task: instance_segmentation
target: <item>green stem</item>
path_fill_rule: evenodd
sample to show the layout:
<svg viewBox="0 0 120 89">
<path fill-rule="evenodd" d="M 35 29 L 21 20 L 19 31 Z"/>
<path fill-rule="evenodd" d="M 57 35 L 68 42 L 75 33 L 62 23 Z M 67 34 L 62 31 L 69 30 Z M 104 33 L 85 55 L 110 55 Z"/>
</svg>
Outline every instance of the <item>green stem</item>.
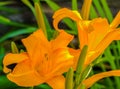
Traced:
<svg viewBox="0 0 120 89">
<path fill-rule="evenodd" d="M 76 74 L 75 79 L 74 89 L 77 89 L 80 83 L 81 76 L 83 69 L 83 67 L 85 60 L 88 47 L 89 46 L 85 45 L 82 50 L 80 54 L 77 66 L 76 70 Z"/>
<path fill-rule="evenodd" d="M 19 51 L 16 44 L 14 44 L 16 43 L 12 41 L 11 43 L 11 47 L 12 53 L 16 53 L 15 54 L 19 53 Z"/>
<path fill-rule="evenodd" d="M 70 68 L 68 72 L 67 72 L 65 84 L 65 89 L 73 89 L 73 74 L 74 76 L 73 68 Z"/>
<path fill-rule="evenodd" d="M 43 13 L 39 2 L 35 2 L 34 4 L 35 4 L 36 15 L 36 19 L 38 24 L 39 30 L 41 28 L 43 31 L 46 37 L 47 37 L 46 24 L 45 26 L 44 18 L 43 14 L 44 15 Z"/>
</svg>

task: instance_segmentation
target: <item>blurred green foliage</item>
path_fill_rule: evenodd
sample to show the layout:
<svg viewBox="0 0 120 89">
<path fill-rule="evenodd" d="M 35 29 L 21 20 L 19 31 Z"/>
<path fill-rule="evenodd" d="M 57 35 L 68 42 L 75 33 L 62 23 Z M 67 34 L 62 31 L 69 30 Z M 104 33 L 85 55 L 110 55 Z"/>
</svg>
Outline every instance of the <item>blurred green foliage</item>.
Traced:
<svg viewBox="0 0 120 89">
<path fill-rule="evenodd" d="M 27 88 L 20 87 L 13 83 L 8 80 L 2 70 L 3 66 L 2 64 L 2 60 L 5 54 L 10 51 L 10 46 L 9 46 L 12 40 L 13 41 L 18 42 L 18 47 L 21 46 L 20 39 L 33 32 L 38 28 L 36 22 L 38 21 L 33 22 L 32 24 L 30 23 L 19 22 L 10 19 L 8 15 L 13 15 L 13 19 L 15 14 L 24 14 L 22 13 L 26 12 L 19 9 L 20 8 L 24 7 L 23 9 L 30 11 L 33 18 L 30 19 L 35 19 L 36 15 L 34 5 L 34 1 L 37 1 L 35 0 L 22 0 L 17 2 L 16 0 L 8 0 L 6 1 L 1 1 L 0 4 L 0 10 L 2 13 L 0 13 L 0 27 L 1 25 L 0 34 L 0 75 L 1 73 L 0 80 L 0 89 L 29 89 Z M 106 50 L 94 63 L 95 66 L 92 71 L 91 75 L 95 73 L 97 73 L 103 71 L 119 69 L 120 67 L 120 41 L 116 41 L 112 43 Z M 91 6 L 90 15 L 90 19 L 92 19 L 98 17 L 98 16 L 105 17 L 111 22 L 113 20 L 113 16 L 108 5 L 106 0 L 93 0 L 93 4 Z M 112 77 L 114 78 L 107 78 L 97 83 L 93 86 L 92 85 L 91 89 L 120 89 L 120 84 L 119 86 L 120 80 L 120 78 L 116 77 Z M 67 18 L 62 21 L 67 25 L 66 31 L 71 34 L 76 35 L 77 35 L 77 28 L 75 23 L 69 19 L 68 20 Z M 40 3 L 46 3 L 53 12 L 54 12 L 62 7 L 61 6 L 53 0 L 36 0 L 39 1 L 42 9 L 43 10 L 43 5 Z M 47 31 L 49 41 L 52 37 L 54 32 L 54 30 L 48 18 L 44 12 L 45 11 L 42 11 Z M 77 0 L 72 0 L 71 3 L 71 9 L 75 10 L 79 10 Z M 36 86 L 35 89 L 51 89 L 48 85 L 44 84 L 38 86 Z M 18 7 L 16 6 L 20 4 L 22 3 L 24 3 Z M 6 14 L 4 15 L 3 13 L 4 13 Z M 26 18 L 28 17 L 26 16 L 25 16 Z M 1 33 L 2 31 L 2 35 Z"/>
</svg>

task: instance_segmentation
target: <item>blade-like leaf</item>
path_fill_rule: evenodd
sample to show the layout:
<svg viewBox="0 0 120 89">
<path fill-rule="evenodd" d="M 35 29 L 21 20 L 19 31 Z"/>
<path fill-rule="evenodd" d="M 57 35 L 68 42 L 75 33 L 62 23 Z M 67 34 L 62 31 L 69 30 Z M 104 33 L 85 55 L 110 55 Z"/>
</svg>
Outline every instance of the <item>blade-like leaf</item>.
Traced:
<svg viewBox="0 0 120 89">
<path fill-rule="evenodd" d="M 10 81 L 8 80 L 6 76 L 1 75 L 0 78 L 0 89 L 16 89 L 18 86 Z"/>
<path fill-rule="evenodd" d="M 19 27 L 29 27 L 31 26 L 27 25 L 20 23 L 14 22 L 9 19 L 5 17 L 0 15 L 0 23 L 6 25 Z"/>
<path fill-rule="evenodd" d="M 0 1 L 0 6 L 2 6 L 10 4 L 15 3 L 14 1 Z"/>
<path fill-rule="evenodd" d="M 37 28 L 30 27 L 30 28 L 19 29 L 15 31 L 10 32 L 6 34 L 0 38 L 0 43 L 6 40 L 6 39 L 14 37 L 20 35 L 30 33 L 36 30 Z"/>
</svg>

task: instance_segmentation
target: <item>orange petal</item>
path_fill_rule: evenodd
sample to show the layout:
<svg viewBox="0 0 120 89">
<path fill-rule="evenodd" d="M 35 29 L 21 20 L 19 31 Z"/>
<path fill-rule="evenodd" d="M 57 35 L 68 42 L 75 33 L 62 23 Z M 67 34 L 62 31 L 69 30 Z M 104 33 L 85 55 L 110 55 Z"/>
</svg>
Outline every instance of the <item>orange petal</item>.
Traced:
<svg viewBox="0 0 120 89">
<path fill-rule="evenodd" d="M 67 49 L 68 48 L 59 48 L 55 50 L 50 54 L 50 57 L 48 54 L 48 59 L 44 61 L 41 62 L 41 64 L 39 63 L 40 64 L 39 66 L 38 64 L 37 71 L 40 71 L 38 72 L 45 76 L 46 79 L 48 79 L 52 76 L 58 75 L 62 75 L 64 72 L 68 71 L 68 69 L 72 66 L 73 62 L 73 56 L 70 55 Z"/>
<path fill-rule="evenodd" d="M 76 71 L 76 67 L 77 65 L 78 59 L 80 55 L 81 50 L 80 49 L 76 49 L 70 48 L 69 49 L 70 54 L 74 56 L 73 63 L 74 61 L 73 66 L 73 67 Z"/>
<path fill-rule="evenodd" d="M 116 28 L 120 23 L 120 10 L 110 25 L 111 28 Z"/>
<path fill-rule="evenodd" d="M 69 61 L 63 61 L 65 62 L 58 65 L 60 66 L 56 66 L 54 70 L 52 72 L 56 75 L 60 75 L 68 71 L 69 68 L 72 67 L 73 63 L 73 60 Z"/>
<path fill-rule="evenodd" d="M 100 53 L 96 51 L 89 51 L 87 54 L 87 56 L 84 64 L 84 68 L 85 68 L 95 60 L 101 53 Z"/>
<path fill-rule="evenodd" d="M 90 88 L 93 84 L 103 78 L 113 76 L 120 76 L 120 70 L 114 70 L 112 71 L 105 72 L 97 74 L 96 74 L 89 78 L 83 81 L 84 85 L 85 83 L 86 88 Z"/>
<path fill-rule="evenodd" d="M 55 14 L 53 16 L 54 20 L 53 21 L 53 25 L 56 30 L 59 30 L 58 25 L 59 22 L 64 18 L 69 18 L 76 22 L 80 20 L 81 19 L 79 15 L 78 17 L 78 14 L 74 13 L 76 12 L 73 12 L 70 10 L 66 8 L 62 8 L 64 9 L 61 9 L 55 12 Z"/>
<path fill-rule="evenodd" d="M 39 85 L 40 84 L 44 82 L 44 80 L 42 76 L 41 76 L 32 68 L 29 60 L 25 60 L 27 61 L 24 61 L 16 65 L 13 71 L 14 72 L 12 72 L 7 75 L 8 79 L 20 86 L 28 87 L 33 86 Z"/>
<path fill-rule="evenodd" d="M 89 56 L 86 60 L 86 61 L 85 65 L 89 65 L 91 63 L 104 51 L 112 41 L 118 39 L 118 37 L 120 41 L 120 29 L 116 30 L 112 30 L 114 31 L 108 33 L 103 39 L 104 40 L 100 40 L 102 41 L 97 45 L 95 49 L 92 49 L 90 52 L 89 50 L 89 54 L 92 56 Z M 91 51 L 92 53 L 94 55 L 91 55 Z"/>
<path fill-rule="evenodd" d="M 44 57 L 45 53 L 46 55 L 49 50 L 49 43 L 47 39 L 42 31 L 43 30 L 38 30 L 32 34 L 28 37 L 22 40 L 22 41 L 25 46 L 27 50 L 27 52 L 28 52 L 30 57 L 33 62 L 33 66 L 34 65 L 39 62 L 43 60 L 42 56 L 43 57 Z"/>
<path fill-rule="evenodd" d="M 92 29 L 92 31 L 88 34 L 89 46 L 88 50 L 91 49 L 89 50 L 94 50 L 94 49 L 99 43 L 107 34 L 108 33 L 110 28 L 108 23 L 107 19 L 97 18 L 93 20 L 92 20 L 89 25 L 88 28 L 88 29 Z M 104 24 L 104 25 L 103 26 L 103 24 Z"/>
<path fill-rule="evenodd" d="M 120 38 L 120 29 L 116 30 L 113 31 L 108 33 L 102 41 L 101 39 L 101 41 L 97 46 L 95 49 L 99 52 L 100 52 L 100 53 L 104 51 L 109 44 L 114 40 L 115 40 L 117 39 L 115 38 Z M 98 55 L 99 55 L 99 54 L 98 53 Z M 120 40 L 120 39 L 119 39 L 119 40 Z"/>
<path fill-rule="evenodd" d="M 78 24 L 77 23 L 78 27 L 78 34 L 80 45 L 80 49 L 81 49 L 86 45 L 88 45 L 88 33 L 84 28 L 86 27 L 84 27 L 82 22 L 80 20 Z"/>
<path fill-rule="evenodd" d="M 61 32 L 59 34 L 55 39 L 50 41 L 51 43 L 52 49 L 55 50 L 56 48 L 67 47 L 67 46 L 73 38 L 73 36 L 69 34 L 62 30 L 58 31 Z"/>
<path fill-rule="evenodd" d="M 65 78 L 62 76 L 57 76 L 47 81 L 48 84 L 54 89 L 65 89 Z"/>
<path fill-rule="evenodd" d="M 14 54 L 10 53 L 6 55 L 3 60 L 4 69 L 2 70 L 6 73 L 7 73 L 11 71 L 11 69 L 8 69 L 7 66 L 15 63 L 19 63 L 27 59 L 28 59 L 28 57 L 27 53 Z"/>
<path fill-rule="evenodd" d="M 52 72 L 53 73 L 57 75 L 63 74 L 63 73 L 68 71 L 68 70 L 73 64 L 73 56 L 70 55 L 67 49 L 63 48 L 59 49 L 53 52 L 53 54 L 52 59 L 55 59 L 53 60 L 52 61 L 53 64 L 54 62 Z"/>
<path fill-rule="evenodd" d="M 118 30 L 118 35 L 113 39 L 116 40 L 120 40 L 120 33 L 119 35 L 120 32 L 120 28 L 118 28 L 114 30 Z"/>
</svg>

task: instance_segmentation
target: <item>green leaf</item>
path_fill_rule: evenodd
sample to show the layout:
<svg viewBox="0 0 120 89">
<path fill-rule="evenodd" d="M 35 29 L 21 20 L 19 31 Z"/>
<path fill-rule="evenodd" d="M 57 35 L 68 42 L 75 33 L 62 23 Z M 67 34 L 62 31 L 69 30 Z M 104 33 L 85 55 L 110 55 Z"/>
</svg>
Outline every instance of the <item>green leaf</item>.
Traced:
<svg viewBox="0 0 120 89">
<path fill-rule="evenodd" d="M 31 33 L 37 29 L 38 28 L 32 27 L 29 28 L 19 29 L 15 31 L 9 32 L 0 38 L 0 43 L 4 41 L 9 38 L 15 37 L 16 36 L 25 34 L 30 33 Z"/>
<path fill-rule="evenodd" d="M 5 50 L 1 45 L 0 47 L 0 71 L 1 73 L 3 69 L 2 65 L 3 61 L 2 60 L 5 54 Z"/>
<path fill-rule="evenodd" d="M 6 25 L 14 26 L 19 27 L 30 27 L 30 26 L 20 23 L 14 22 L 9 19 L 5 17 L 0 15 L 0 23 Z"/>
<path fill-rule="evenodd" d="M 46 84 L 41 84 L 38 86 L 34 87 L 34 89 L 53 89 L 51 87 Z"/>
<path fill-rule="evenodd" d="M 43 14 L 45 23 L 47 34 L 47 39 L 50 40 L 53 36 L 53 34 L 55 30 L 53 29 L 51 29 L 51 27 L 47 18 L 44 14 L 43 12 Z"/>
<path fill-rule="evenodd" d="M 18 86 L 7 79 L 7 77 L 3 75 L 1 75 L 0 78 L 0 89 L 16 89 Z"/>
<path fill-rule="evenodd" d="M 4 22 L 9 23 L 10 21 L 11 20 L 5 17 L 1 16 L 0 17 L 0 22 Z"/>
<path fill-rule="evenodd" d="M 2 62 L 1 61 L 5 53 L 5 50 L 3 46 L 0 46 L 0 66 Z"/>
<path fill-rule="evenodd" d="M 51 0 L 45 0 L 45 1 L 53 11 L 55 11 L 61 8 L 61 7 Z"/>
<path fill-rule="evenodd" d="M 103 9 L 100 3 L 100 0 L 93 0 L 93 2 L 95 6 L 101 17 L 106 17 Z"/>
<path fill-rule="evenodd" d="M 2 64 L 3 66 L 3 60 L 2 60 L 5 54 L 5 50 L 3 46 L 0 46 L 0 72 L 2 72 L 3 68 Z"/>
<path fill-rule="evenodd" d="M 16 9 L 14 9 L 10 7 L 4 6 L 0 6 L 0 11 L 3 11 L 8 12 L 14 14 L 12 13 L 17 13 L 20 12 Z"/>
<path fill-rule="evenodd" d="M 93 5 L 91 3 L 90 14 L 90 19 L 93 19 L 98 17 L 98 16 Z"/>
<path fill-rule="evenodd" d="M 33 1 L 38 3 L 40 0 L 33 0 Z"/>
<path fill-rule="evenodd" d="M 108 5 L 106 0 L 100 0 L 104 10 L 107 18 L 108 18 L 109 22 L 112 22 L 113 18 L 113 16 Z"/>
<path fill-rule="evenodd" d="M 0 6 L 8 5 L 9 4 L 13 4 L 15 2 L 13 1 L 0 1 Z"/>
</svg>

